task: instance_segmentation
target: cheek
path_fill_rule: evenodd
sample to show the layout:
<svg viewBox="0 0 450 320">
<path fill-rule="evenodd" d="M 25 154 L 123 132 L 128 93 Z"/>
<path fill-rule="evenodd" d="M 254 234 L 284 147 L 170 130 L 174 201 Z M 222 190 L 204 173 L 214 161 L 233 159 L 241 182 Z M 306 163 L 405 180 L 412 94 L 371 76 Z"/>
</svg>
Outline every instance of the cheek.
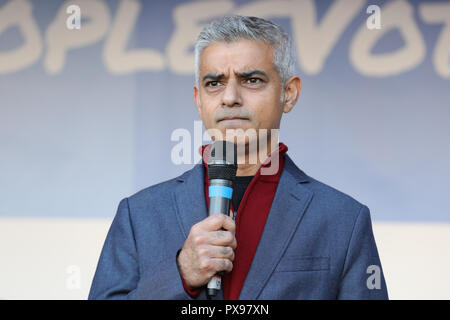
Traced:
<svg viewBox="0 0 450 320">
<path fill-rule="evenodd" d="M 202 120 L 206 129 L 208 129 L 216 127 L 215 118 L 216 113 L 214 108 L 210 107 L 204 107 L 202 111 Z"/>
<path fill-rule="evenodd" d="M 271 128 L 278 125 L 281 117 L 282 111 L 282 107 L 278 97 L 273 94 L 267 94 L 255 96 L 253 100 L 248 104 L 252 106 L 253 121 L 252 122 L 259 127 Z"/>
<path fill-rule="evenodd" d="M 203 95 L 200 95 L 199 98 L 201 114 L 201 117 L 204 123 L 209 123 L 211 118 L 214 113 L 211 107 L 211 101 L 207 100 L 209 99 Z"/>
<path fill-rule="evenodd" d="M 202 115 L 202 120 L 204 124 L 205 128 L 207 128 L 207 129 L 211 127 L 211 115 L 205 110 L 203 110 Z"/>
</svg>

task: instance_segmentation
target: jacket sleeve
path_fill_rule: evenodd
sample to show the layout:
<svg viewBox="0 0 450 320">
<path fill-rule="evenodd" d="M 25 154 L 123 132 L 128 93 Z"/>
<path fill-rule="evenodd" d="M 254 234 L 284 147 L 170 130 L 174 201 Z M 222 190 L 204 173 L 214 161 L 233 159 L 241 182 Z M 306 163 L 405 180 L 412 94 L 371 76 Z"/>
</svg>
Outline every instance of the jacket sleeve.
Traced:
<svg viewBox="0 0 450 320">
<path fill-rule="evenodd" d="M 103 247 L 97 267 L 91 287 L 88 299 L 191 299 L 184 289 L 176 263 L 176 255 L 169 261 L 164 261 L 155 268 L 145 273 L 140 273 L 138 256 L 128 202 L 127 198 L 120 202 L 117 213 L 110 228 Z"/>
<path fill-rule="evenodd" d="M 376 245 L 373 234 L 369 209 L 365 206 L 362 206 L 355 222 L 347 250 L 346 256 L 342 273 L 339 292 L 338 299 L 366 299 L 381 300 L 388 299 L 387 289 Z"/>
</svg>

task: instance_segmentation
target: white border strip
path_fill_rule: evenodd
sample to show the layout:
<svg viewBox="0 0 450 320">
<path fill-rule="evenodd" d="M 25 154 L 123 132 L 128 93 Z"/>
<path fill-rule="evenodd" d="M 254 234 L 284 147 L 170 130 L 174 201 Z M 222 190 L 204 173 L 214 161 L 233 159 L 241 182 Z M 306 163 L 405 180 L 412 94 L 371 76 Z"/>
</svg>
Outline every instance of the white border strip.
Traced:
<svg viewBox="0 0 450 320">
<path fill-rule="evenodd" d="M 0 249 L 2 260 L 0 267 L 0 299 L 86 299 L 102 246 L 112 219 L 55 219 L 51 218 L 29 219 L 0 218 Z M 374 223 L 373 227 L 391 299 L 450 299 L 450 224 L 410 223 Z"/>
</svg>

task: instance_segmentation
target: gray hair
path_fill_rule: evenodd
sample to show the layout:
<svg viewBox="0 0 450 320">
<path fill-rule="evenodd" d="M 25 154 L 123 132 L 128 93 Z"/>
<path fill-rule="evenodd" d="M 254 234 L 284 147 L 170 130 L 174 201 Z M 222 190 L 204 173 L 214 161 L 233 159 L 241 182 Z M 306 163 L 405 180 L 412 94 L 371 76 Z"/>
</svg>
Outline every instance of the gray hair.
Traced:
<svg viewBox="0 0 450 320">
<path fill-rule="evenodd" d="M 195 80 L 198 85 L 199 83 L 200 54 L 206 47 L 214 43 L 221 42 L 225 42 L 230 43 L 245 39 L 265 42 L 273 47 L 273 64 L 280 77 L 283 90 L 285 82 L 295 73 L 295 61 L 293 57 L 291 46 L 291 41 L 287 33 L 279 26 L 267 20 L 257 17 L 233 15 L 224 17 L 214 21 L 204 28 L 198 36 L 195 46 Z"/>
</svg>

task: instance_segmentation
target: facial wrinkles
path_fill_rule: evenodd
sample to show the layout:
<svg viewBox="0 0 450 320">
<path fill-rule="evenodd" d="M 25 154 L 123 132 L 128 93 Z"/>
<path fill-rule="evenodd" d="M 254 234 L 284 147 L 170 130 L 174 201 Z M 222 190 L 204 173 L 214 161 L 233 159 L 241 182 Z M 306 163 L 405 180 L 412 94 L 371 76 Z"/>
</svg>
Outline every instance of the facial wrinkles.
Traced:
<svg viewBox="0 0 450 320">
<path fill-rule="evenodd" d="M 276 69 L 272 70 L 273 66 L 272 59 L 267 60 L 267 55 L 263 57 L 259 55 L 251 55 L 249 59 L 234 43 L 226 47 L 229 51 L 213 50 L 218 47 L 213 45 L 209 48 L 206 48 L 202 55 L 203 60 L 200 66 L 203 75 L 210 74 L 217 76 L 221 76 L 219 82 L 225 86 L 229 85 L 240 86 L 245 79 L 240 77 L 241 74 L 253 70 L 261 70 L 265 72 L 270 80 L 270 82 L 274 80 Z M 199 87 L 202 87 L 202 91 L 200 103 L 206 103 L 209 110 L 211 125 L 218 124 L 216 123 L 225 118 L 242 118 L 251 120 L 252 122 L 258 118 L 254 118 L 252 112 L 253 108 L 247 109 L 249 104 L 257 101 L 249 102 L 245 92 L 245 87 L 240 88 L 235 88 L 236 92 L 229 91 L 228 94 L 244 94 L 236 99 L 237 103 L 233 105 L 231 100 L 228 101 L 228 105 L 223 103 L 219 98 L 225 88 L 209 94 L 205 89 L 203 82 Z M 277 95 L 276 99 L 278 103 L 282 102 L 284 99 L 283 89 L 275 95 Z M 269 102 L 265 98 L 264 102 Z"/>
<path fill-rule="evenodd" d="M 220 105 L 220 108 L 217 108 L 214 117 L 214 121 L 217 122 L 226 118 L 238 118 L 251 119 L 251 112 L 245 108 L 245 102 L 240 99 L 236 96 L 236 100 L 242 101 L 242 105 L 236 106 L 228 106 L 223 104 L 222 100 L 219 101 Z M 225 86 L 229 85 L 238 86 L 241 80 L 238 75 L 240 73 L 237 69 L 232 70 L 230 66 L 225 72 L 219 71 L 213 73 L 217 75 L 224 75 L 220 81 L 224 83 Z M 239 89 L 233 88 L 238 92 L 234 94 L 241 94 Z M 232 75 L 230 79 L 230 74 Z"/>
</svg>

